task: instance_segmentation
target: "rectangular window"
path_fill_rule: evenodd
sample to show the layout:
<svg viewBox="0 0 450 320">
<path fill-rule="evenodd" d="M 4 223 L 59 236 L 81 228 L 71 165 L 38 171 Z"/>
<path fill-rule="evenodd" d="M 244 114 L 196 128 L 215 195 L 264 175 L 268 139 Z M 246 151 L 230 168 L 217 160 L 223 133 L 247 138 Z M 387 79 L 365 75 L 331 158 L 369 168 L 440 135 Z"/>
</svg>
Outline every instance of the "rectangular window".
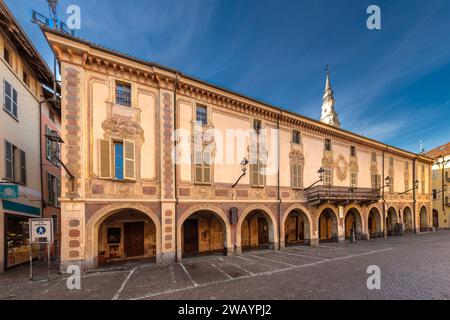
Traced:
<svg viewBox="0 0 450 320">
<path fill-rule="evenodd" d="M 3 55 L 5 61 L 10 65 L 11 65 L 11 59 L 10 52 L 5 46 L 4 50 Z"/>
<path fill-rule="evenodd" d="M 12 144 L 5 140 L 5 178 L 12 181 L 26 185 L 27 181 L 26 156 L 26 153 Z"/>
<path fill-rule="evenodd" d="M 300 144 L 300 132 L 298 131 L 293 131 L 293 141 L 291 141 L 295 144 Z"/>
<path fill-rule="evenodd" d="M 356 172 L 352 172 L 351 175 L 351 182 L 350 180 L 351 184 L 350 182 L 351 187 L 356 188 L 357 186 L 358 174 Z"/>
<path fill-rule="evenodd" d="M 251 185 L 254 187 L 264 187 L 265 185 L 265 166 L 262 162 L 262 161 L 258 160 L 255 164 L 251 164 L 250 167 L 250 174 L 251 172 L 250 179 Z"/>
<path fill-rule="evenodd" d="M 332 184 L 332 177 L 333 173 L 331 169 L 324 169 L 323 182 L 324 185 L 327 186 L 331 186 Z"/>
<path fill-rule="evenodd" d="M 329 139 L 325 139 L 324 147 L 326 151 L 331 151 L 331 140 Z"/>
<path fill-rule="evenodd" d="M 405 193 L 408 189 L 409 191 L 409 180 L 407 177 L 405 180 Z"/>
<path fill-rule="evenodd" d="M 351 145 L 350 152 L 350 153 L 352 157 L 356 157 L 356 147 L 352 146 Z"/>
<path fill-rule="evenodd" d="M 253 128 L 256 134 L 260 134 L 261 128 L 262 130 L 262 125 L 261 120 L 259 120 L 255 119 L 253 122 Z"/>
<path fill-rule="evenodd" d="M 116 85 L 116 103 L 123 106 L 131 107 L 131 85 L 129 84 L 117 82 Z"/>
<path fill-rule="evenodd" d="M 371 175 L 371 185 L 372 189 L 377 189 L 377 190 L 381 188 L 381 175 Z"/>
<path fill-rule="evenodd" d="M 377 157 L 376 152 L 372 152 L 371 155 L 371 159 L 374 163 L 375 162 L 377 161 Z"/>
<path fill-rule="evenodd" d="M 389 159 L 389 166 L 392 167 L 394 166 L 394 159 L 395 158 L 391 157 Z"/>
<path fill-rule="evenodd" d="M 211 183 L 211 154 L 209 150 L 207 149 L 197 149 L 199 150 L 195 150 L 195 182 L 198 183 L 204 183 L 206 184 Z"/>
<path fill-rule="evenodd" d="M 196 120 L 197 124 L 204 126 L 207 126 L 208 122 L 207 109 L 207 107 L 203 106 L 197 106 L 196 111 Z"/>
<path fill-rule="evenodd" d="M 291 164 L 291 187 L 295 189 L 301 189 L 303 186 L 303 178 L 302 180 L 303 169 L 301 165 L 297 164 Z"/>
<path fill-rule="evenodd" d="M 5 80 L 4 81 L 4 110 L 5 110 L 16 118 L 18 117 L 18 112 L 17 101 L 18 97 L 17 92 L 11 85 L 10 83 Z"/>
<path fill-rule="evenodd" d="M 124 169 L 123 148 L 123 143 L 115 142 L 114 143 L 114 178 L 118 180 L 123 180 L 124 178 Z"/>
<path fill-rule="evenodd" d="M 48 205 L 55 207 L 56 199 L 56 181 L 55 176 L 49 173 L 47 173 L 47 201 Z"/>
<path fill-rule="evenodd" d="M 437 191 L 438 190 L 434 189 L 432 191 L 432 196 L 433 200 L 437 200 Z"/>
</svg>

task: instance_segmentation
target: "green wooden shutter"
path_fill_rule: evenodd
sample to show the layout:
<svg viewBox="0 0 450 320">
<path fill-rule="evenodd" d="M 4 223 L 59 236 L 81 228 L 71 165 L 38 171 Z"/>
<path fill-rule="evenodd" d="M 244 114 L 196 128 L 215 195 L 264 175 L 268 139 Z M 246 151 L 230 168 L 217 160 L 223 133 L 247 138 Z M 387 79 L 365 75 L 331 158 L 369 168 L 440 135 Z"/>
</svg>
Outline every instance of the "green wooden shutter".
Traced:
<svg viewBox="0 0 450 320">
<path fill-rule="evenodd" d="M 20 181 L 22 184 L 26 184 L 27 183 L 27 179 L 26 160 L 26 153 L 22 150 L 20 150 Z"/>
</svg>

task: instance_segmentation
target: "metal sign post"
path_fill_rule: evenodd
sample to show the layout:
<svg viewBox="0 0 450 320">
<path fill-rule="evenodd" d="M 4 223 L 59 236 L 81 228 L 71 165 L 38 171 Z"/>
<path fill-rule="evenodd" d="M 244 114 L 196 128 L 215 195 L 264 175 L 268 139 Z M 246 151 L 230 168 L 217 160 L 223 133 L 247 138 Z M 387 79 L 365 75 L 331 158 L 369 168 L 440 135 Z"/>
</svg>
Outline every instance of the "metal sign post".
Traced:
<svg viewBox="0 0 450 320">
<path fill-rule="evenodd" d="M 32 244 L 47 244 L 48 262 L 47 279 L 51 278 L 50 277 L 50 245 L 54 242 L 53 235 L 53 219 L 49 218 L 43 218 L 41 219 L 29 219 L 29 231 L 30 239 L 29 243 L 30 247 L 30 280 L 33 281 L 33 270 L 32 263 L 33 259 L 32 250 Z"/>
</svg>

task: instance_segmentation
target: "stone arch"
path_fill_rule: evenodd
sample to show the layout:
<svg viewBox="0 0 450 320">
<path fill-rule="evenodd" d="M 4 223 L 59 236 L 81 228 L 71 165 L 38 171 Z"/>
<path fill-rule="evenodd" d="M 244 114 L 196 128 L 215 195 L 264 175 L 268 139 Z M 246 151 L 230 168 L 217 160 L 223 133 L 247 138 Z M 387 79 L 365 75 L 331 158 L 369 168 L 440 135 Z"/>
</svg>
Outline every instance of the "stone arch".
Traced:
<svg viewBox="0 0 450 320">
<path fill-rule="evenodd" d="M 397 210 L 393 207 L 389 207 L 389 208 L 386 215 L 386 223 L 385 221 L 387 234 L 389 236 L 398 235 L 398 231 L 396 226 L 399 222 L 398 214 Z"/>
<path fill-rule="evenodd" d="M 369 208 L 367 220 L 368 232 L 370 238 L 378 238 L 383 236 L 383 232 L 382 215 L 378 207 L 376 206 L 371 206 L 373 207 Z"/>
<path fill-rule="evenodd" d="M 318 227 L 318 233 L 319 241 L 339 241 L 339 233 L 338 228 L 339 221 L 338 214 L 335 212 L 333 207 L 327 205 L 322 208 L 316 222 Z"/>
<path fill-rule="evenodd" d="M 213 214 L 220 219 L 224 228 L 224 248 L 227 254 L 231 253 L 233 250 L 231 239 L 231 227 L 228 218 L 224 212 L 219 208 L 213 205 L 207 204 L 202 205 L 196 205 L 190 208 L 183 213 L 177 220 L 177 261 L 182 261 L 182 227 L 185 221 L 191 216 L 196 213 L 201 212 L 207 212 Z"/>
<path fill-rule="evenodd" d="M 280 230 L 281 228 L 280 237 L 280 243 L 282 248 L 286 245 L 285 241 L 286 231 L 286 227 L 285 229 L 287 219 L 290 214 L 294 212 L 297 212 L 304 215 L 304 217 L 307 222 L 305 226 L 305 233 L 304 238 L 305 244 L 310 244 L 311 238 L 313 234 L 312 221 L 311 214 L 307 208 L 299 204 L 295 204 L 286 209 L 281 220 Z"/>
<path fill-rule="evenodd" d="M 412 234 L 414 229 L 413 214 L 411 208 L 407 205 L 406 205 L 403 210 L 403 223 L 405 227 L 405 233 L 408 234 Z"/>
<path fill-rule="evenodd" d="M 355 227 L 355 233 L 356 239 L 361 240 L 363 239 L 364 235 L 364 231 L 362 215 L 357 206 L 352 206 L 347 209 L 345 216 L 344 222 L 345 232 L 345 238 L 348 239 L 351 237 L 351 229 Z"/>
<path fill-rule="evenodd" d="M 420 210 L 419 216 L 420 224 L 420 230 L 421 232 L 425 232 L 429 230 L 428 215 L 427 209 L 426 206 L 422 206 Z"/>
<path fill-rule="evenodd" d="M 268 222 L 269 226 L 269 246 L 274 249 L 276 248 L 279 242 L 278 233 L 277 234 L 278 226 L 277 222 L 270 209 L 263 205 L 254 205 L 247 207 L 239 217 L 238 222 L 236 226 L 236 242 L 235 244 L 237 248 L 237 253 L 241 253 L 242 249 L 242 225 L 244 221 L 248 215 L 254 212 L 259 212 L 263 214 L 266 218 Z"/>
<path fill-rule="evenodd" d="M 95 268 L 98 264 L 98 233 L 100 225 L 108 218 L 122 210 L 130 209 L 138 211 L 148 216 L 155 226 L 156 232 L 156 262 L 161 263 L 161 225 L 160 220 L 156 214 L 149 208 L 141 204 L 125 203 L 119 203 L 117 204 L 110 204 L 98 210 L 89 220 L 86 225 L 86 235 L 87 237 L 85 259 L 87 268 Z"/>
</svg>

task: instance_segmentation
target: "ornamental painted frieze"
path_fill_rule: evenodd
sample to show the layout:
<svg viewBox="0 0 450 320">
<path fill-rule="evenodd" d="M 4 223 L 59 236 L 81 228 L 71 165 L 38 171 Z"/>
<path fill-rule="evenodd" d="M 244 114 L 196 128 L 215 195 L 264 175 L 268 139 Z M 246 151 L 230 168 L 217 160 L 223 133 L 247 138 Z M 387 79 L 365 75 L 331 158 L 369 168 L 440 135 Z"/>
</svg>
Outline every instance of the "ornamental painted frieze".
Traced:
<svg viewBox="0 0 450 320">
<path fill-rule="evenodd" d="M 144 131 L 138 123 L 134 121 L 131 117 L 120 116 L 118 115 L 114 115 L 106 120 L 102 123 L 102 127 L 105 132 L 105 138 L 109 138 L 116 137 L 120 138 L 133 140 L 141 144 L 145 141 L 144 135 Z"/>
<path fill-rule="evenodd" d="M 292 150 L 289 155 L 291 165 L 292 164 L 294 164 L 303 166 L 305 161 L 304 156 L 300 150 Z"/>
</svg>

